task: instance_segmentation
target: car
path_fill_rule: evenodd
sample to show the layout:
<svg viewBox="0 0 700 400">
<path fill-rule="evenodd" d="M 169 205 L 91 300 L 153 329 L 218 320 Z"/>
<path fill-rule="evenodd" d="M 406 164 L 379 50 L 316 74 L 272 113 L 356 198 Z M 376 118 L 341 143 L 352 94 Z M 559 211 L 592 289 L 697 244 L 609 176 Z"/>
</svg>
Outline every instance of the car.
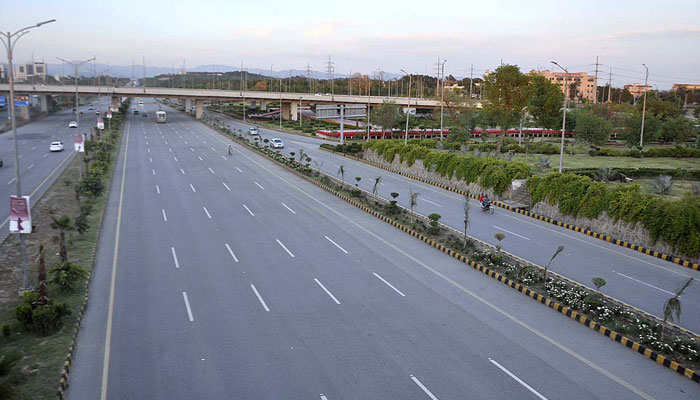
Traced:
<svg viewBox="0 0 700 400">
<path fill-rule="evenodd" d="M 138 115 L 139 113 L 139 111 L 138 110 L 134 110 L 133 113 L 134 115 Z"/>
<path fill-rule="evenodd" d="M 77 122 L 78 121 L 70 121 L 68 125 L 69 128 L 76 128 L 78 127 Z"/>
<path fill-rule="evenodd" d="M 88 110 L 92 111 L 93 109 L 93 107 L 89 107 Z"/>
<path fill-rule="evenodd" d="M 50 151 L 53 152 L 59 152 L 64 150 L 64 146 L 62 142 L 52 142 L 50 145 Z"/>
<path fill-rule="evenodd" d="M 100 111 L 96 111 L 96 115 L 100 116 L 99 115 L 101 114 Z"/>
<path fill-rule="evenodd" d="M 274 138 L 270 140 L 269 144 L 270 148 L 274 148 L 279 149 L 284 148 L 284 144 L 282 140 L 278 138 Z"/>
<path fill-rule="evenodd" d="M 139 101 L 139 106 L 144 106 L 144 102 L 143 101 Z"/>
<path fill-rule="evenodd" d="M 0 168 L 3 167 L 4 164 L 2 159 L 0 159 Z"/>
<path fill-rule="evenodd" d="M 143 117 L 147 117 L 147 113 L 142 113 L 142 115 Z"/>
<path fill-rule="evenodd" d="M 254 136 L 257 135 L 258 135 L 258 131 L 257 127 L 250 127 L 249 130 L 249 134 Z"/>
</svg>

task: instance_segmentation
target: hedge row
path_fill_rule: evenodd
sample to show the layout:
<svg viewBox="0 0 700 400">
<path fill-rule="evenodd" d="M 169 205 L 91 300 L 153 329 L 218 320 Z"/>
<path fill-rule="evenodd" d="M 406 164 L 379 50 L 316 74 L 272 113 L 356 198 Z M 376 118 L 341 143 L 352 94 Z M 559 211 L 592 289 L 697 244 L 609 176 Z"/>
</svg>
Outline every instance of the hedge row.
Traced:
<svg viewBox="0 0 700 400">
<path fill-rule="evenodd" d="M 388 162 L 392 162 L 398 153 L 400 160 L 410 166 L 418 159 L 422 160 L 425 168 L 436 172 L 449 179 L 455 178 L 462 180 L 467 184 L 474 182 L 485 188 L 492 188 L 496 194 L 502 194 L 514 179 L 520 179 L 527 178 L 531 173 L 529 165 L 525 163 L 502 160 L 491 157 L 461 156 L 454 153 L 450 154 L 433 151 L 427 147 L 416 145 L 405 145 L 399 141 L 382 140 L 365 143 L 365 147 L 373 150 Z"/>
<path fill-rule="evenodd" d="M 673 169 L 665 168 L 623 168 L 614 167 L 614 171 L 623 174 L 628 177 L 635 178 L 654 178 L 660 175 L 668 175 L 675 179 L 684 179 L 696 181 L 700 181 L 700 169 L 689 169 L 691 170 L 680 168 Z M 563 171 L 580 175 L 584 175 L 593 178 L 598 170 L 598 168 L 588 167 L 590 168 L 582 168 L 566 169 Z"/>
<path fill-rule="evenodd" d="M 594 156 L 630 157 L 640 158 L 645 157 L 653 158 L 662 157 L 691 158 L 696 158 L 700 157 L 700 149 L 683 146 L 678 146 L 674 147 L 654 147 L 650 148 L 645 151 L 641 151 L 637 149 L 620 150 L 607 148 L 595 149 L 589 151 L 589 155 Z"/>
<path fill-rule="evenodd" d="M 694 257 L 700 254 L 700 196 L 686 196 L 678 200 L 670 200 L 642 193 L 638 184 L 617 185 L 609 189 L 605 183 L 594 181 L 590 177 L 567 173 L 561 174 L 553 173 L 546 176 L 533 176 L 528 179 L 528 189 L 534 204 L 541 201 L 558 206 L 561 214 L 592 219 L 596 218 L 604 211 L 614 219 L 632 223 L 640 222 L 649 232 L 655 242 L 660 239 L 673 246 L 674 251 L 688 257 Z"/>
</svg>

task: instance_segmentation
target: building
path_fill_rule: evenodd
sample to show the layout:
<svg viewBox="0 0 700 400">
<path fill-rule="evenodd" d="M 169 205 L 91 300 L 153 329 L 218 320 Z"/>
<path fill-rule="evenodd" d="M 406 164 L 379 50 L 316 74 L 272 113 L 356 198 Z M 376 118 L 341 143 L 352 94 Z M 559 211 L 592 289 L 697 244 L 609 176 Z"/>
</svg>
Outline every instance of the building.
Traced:
<svg viewBox="0 0 700 400">
<path fill-rule="evenodd" d="M 0 63 L 0 82 L 6 82 L 6 79 L 8 79 L 6 72 L 6 67 L 5 65 Z"/>
<path fill-rule="evenodd" d="M 643 94 L 647 91 L 653 90 L 651 85 L 645 85 L 637 83 L 632 84 L 624 85 L 624 89 L 628 91 L 632 94 L 632 96 L 636 98 L 645 95 Z"/>
<path fill-rule="evenodd" d="M 554 72 L 547 70 L 532 70 L 529 74 L 543 76 L 551 82 L 559 86 L 562 91 L 566 94 L 568 92 L 569 97 L 569 101 L 582 102 L 584 101 L 592 103 L 595 101 L 597 81 L 595 76 L 591 76 L 584 72 L 574 72 L 570 73 L 560 72 Z M 567 91 L 565 85 L 569 85 L 569 90 Z"/>
<path fill-rule="evenodd" d="M 672 87 L 672 91 L 681 91 L 679 90 L 688 91 L 693 91 L 700 90 L 700 84 L 674 84 Z"/>
<path fill-rule="evenodd" d="M 26 62 L 28 63 L 13 65 L 13 74 L 15 82 L 23 82 L 29 80 L 34 80 L 32 81 L 41 80 L 45 80 L 46 76 L 46 66 L 44 62 Z"/>
<path fill-rule="evenodd" d="M 462 86 L 455 82 L 451 81 L 449 82 L 445 82 L 444 85 L 444 89 L 447 90 L 463 92 L 465 88 L 466 87 Z"/>
</svg>

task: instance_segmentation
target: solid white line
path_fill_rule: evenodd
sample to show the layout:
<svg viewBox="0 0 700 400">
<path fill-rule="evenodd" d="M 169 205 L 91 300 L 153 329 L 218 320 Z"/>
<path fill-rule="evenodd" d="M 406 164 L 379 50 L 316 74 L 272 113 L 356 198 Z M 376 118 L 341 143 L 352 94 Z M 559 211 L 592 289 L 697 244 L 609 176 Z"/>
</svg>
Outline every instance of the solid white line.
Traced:
<svg viewBox="0 0 700 400">
<path fill-rule="evenodd" d="M 391 288 L 399 294 L 400 296 L 405 297 L 405 294 L 399 290 L 390 283 L 383 278 L 378 274 L 375 272 L 373 272 L 374 277 L 375 276 Z"/>
<path fill-rule="evenodd" d="M 171 250 L 175 265 L 175 266 L 178 270 L 180 268 L 178 260 L 175 249 L 174 247 L 171 247 Z"/>
<path fill-rule="evenodd" d="M 226 187 L 227 190 L 231 191 L 231 188 L 224 182 L 221 183 Z"/>
<path fill-rule="evenodd" d="M 166 213 L 164 209 L 162 209 L 162 215 L 165 223 L 166 221 L 167 223 L 167 218 Z"/>
<path fill-rule="evenodd" d="M 173 156 L 173 158 L 177 163 L 178 160 L 176 156 Z"/>
<path fill-rule="evenodd" d="M 286 208 L 293 214 L 296 214 L 296 212 L 289 207 L 284 203 L 282 202 L 281 204 Z"/>
<path fill-rule="evenodd" d="M 658 287 L 642 281 L 629 276 L 618 272 L 615 273 L 624 277 L 642 284 L 653 288 L 668 294 L 675 297 L 675 293 L 662 289 Z"/>
<path fill-rule="evenodd" d="M 337 247 L 346 254 L 348 254 L 348 252 L 334 241 L 327 236 L 323 236 L 334 245 Z"/>
<path fill-rule="evenodd" d="M 225 244 L 225 246 L 230 254 L 234 260 L 235 262 L 239 262 L 237 258 L 232 250 L 229 245 L 230 244 Z"/>
<path fill-rule="evenodd" d="M 180 168 L 181 173 L 184 175 L 186 174 L 184 170 L 185 169 Z"/>
<path fill-rule="evenodd" d="M 152 175 L 156 176 L 154 175 L 156 175 L 155 169 L 152 169 Z"/>
<path fill-rule="evenodd" d="M 254 293 L 264 308 L 266 312 L 269 312 L 270 310 L 261 296 L 253 284 L 250 285 Z"/>
<path fill-rule="evenodd" d="M 214 174 L 214 171 L 209 167 L 208 166 L 209 171 L 213 174 Z"/>
<path fill-rule="evenodd" d="M 293 253 L 292 254 L 289 250 L 280 240 L 276 239 L 277 243 L 293 258 L 295 257 Z"/>
<path fill-rule="evenodd" d="M 235 169 L 242 173 L 243 172 L 240 168 L 236 167 L 235 168 Z"/>
<path fill-rule="evenodd" d="M 201 161 L 203 161 L 203 158 L 200 156 L 198 156 L 198 159 Z"/>
<path fill-rule="evenodd" d="M 156 190 L 158 194 L 160 194 L 160 190 L 158 185 L 156 185 Z"/>
<path fill-rule="evenodd" d="M 424 198 L 421 198 L 421 200 L 435 205 L 439 207 L 443 207 L 443 206 L 437 203 L 431 201 Z"/>
<path fill-rule="evenodd" d="M 543 400 L 548 400 L 548 399 L 519 378 L 497 362 L 489 357 L 489 361 L 500 369 L 523 386 L 540 399 Z"/>
<path fill-rule="evenodd" d="M 204 211 L 210 220 L 212 218 L 206 207 L 202 207 Z"/>
<path fill-rule="evenodd" d="M 410 378 L 432 399 L 430 400 L 438 400 L 436 396 L 435 396 L 414 376 L 410 374 Z"/>
<path fill-rule="evenodd" d="M 251 216 L 254 216 L 254 213 L 244 204 L 243 203 L 243 207 L 248 211 Z"/>
<path fill-rule="evenodd" d="M 193 316 L 188 299 L 187 294 L 186 292 L 181 292 L 183 293 L 183 297 L 187 311 L 189 320 L 191 322 L 195 321 L 194 320 Z"/>
<path fill-rule="evenodd" d="M 260 188 L 264 190 L 264 187 L 263 187 L 258 183 L 254 181 L 255 184 Z"/>
<path fill-rule="evenodd" d="M 339 305 L 341 304 L 333 294 L 316 278 L 314 278 L 315 282 L 319 285 L 334 302 Z"/>
<path fill-rule="evenodd" d="M 517 236 L 526 240 L 531 240 L 528 238 L 523 236 L 508 230 L 502 228 L 494 225 L 491 226 L 497 229 L 501 230 L 510 234 Z"/>
</svg>

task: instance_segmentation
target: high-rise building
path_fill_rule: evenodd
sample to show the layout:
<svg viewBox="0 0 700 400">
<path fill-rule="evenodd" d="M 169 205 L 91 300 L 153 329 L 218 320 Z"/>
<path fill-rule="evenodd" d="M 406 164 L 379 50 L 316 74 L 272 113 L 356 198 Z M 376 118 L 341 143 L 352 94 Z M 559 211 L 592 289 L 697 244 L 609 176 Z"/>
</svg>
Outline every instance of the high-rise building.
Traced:
<svg viewBox="0 0 700 400">
<path fill-rule="evenodd" d="M 559 86 L 564 93 L 569 95 L 569 101 L 580 102 L 586 101 L 593 104 L 595 97 L 597 84 L 596 77 L 583 72 L 574 72 L 570 73 L 560 72 L 554 72 L 547 70 L 532 70 L 530 74 L 543 76 L 553 83 Z M 567 92 L 565 84 L 570 87 Z"/>
<path fill-rule="evenodd" d="M 21 64 L 13 65 L 13 76 L 15 81 L 20 82 L 31 80 L 45 80 L 46 76 L 46 66 L 44 62 L 29 62 Z"/>
</svg>

